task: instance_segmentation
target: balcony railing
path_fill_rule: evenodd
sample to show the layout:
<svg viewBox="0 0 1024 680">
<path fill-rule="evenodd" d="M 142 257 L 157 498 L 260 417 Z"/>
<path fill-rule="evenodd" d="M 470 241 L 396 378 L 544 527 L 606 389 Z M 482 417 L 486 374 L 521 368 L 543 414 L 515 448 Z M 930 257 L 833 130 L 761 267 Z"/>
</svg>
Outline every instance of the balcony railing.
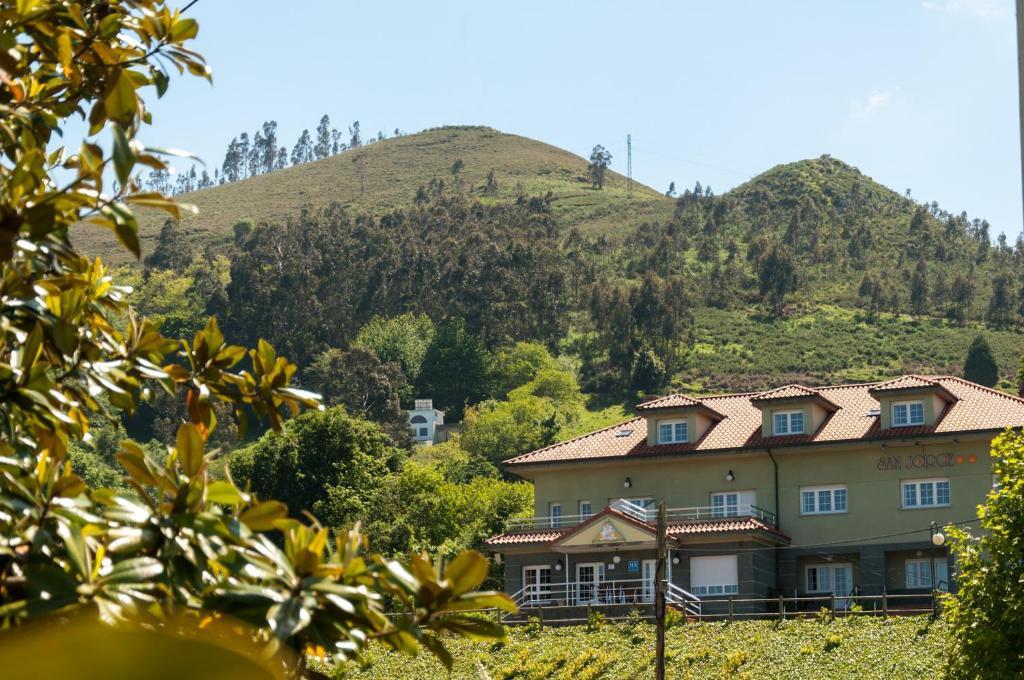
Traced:
<svg viewBox="0 0 1024 680">
<path fill-rule="evenodd" d="M 666 513 L 669 524 L 687 522 L 755 518 L 772 527 L 778 526 L 775 514 L 752 504 L 701 506 L 676 508 L 668 508 Z M 594 514 L 580 515 L 541 516 L 525 518 L 513 518 L 506 521 L 506 531 L 524 531 L 557 530 L 574 527 L 590 519 Z M 613 502 L 609 507 L 638 521 L 653 525 L 657 520 L 657 509 L 652 507 L 644 507 L 634 503 L 620 499 Z"/>
<path fill-rule="evenodd" d="M 656 589 L 654 579 L 632 579 L 625 580 L 561 582 L 534 584 L 528 585 L 510 596 L 519 608 L 551 606 L 612 605 L 651 604 L 655 602 Z M 695 615 L 700 615 L 701 599 L 674 584 L 666 582 L 666 602 Z"/>
</svg>

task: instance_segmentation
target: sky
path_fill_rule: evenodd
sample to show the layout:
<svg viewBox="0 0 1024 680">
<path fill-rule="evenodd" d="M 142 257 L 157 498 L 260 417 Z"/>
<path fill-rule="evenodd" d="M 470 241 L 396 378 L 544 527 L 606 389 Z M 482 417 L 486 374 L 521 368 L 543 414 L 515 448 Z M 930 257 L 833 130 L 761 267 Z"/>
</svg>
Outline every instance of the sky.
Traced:
<svg viewBox="0 0 1024 680">
<path fill-rule="evenodd" d="M 407 133 L 441 125 L 478 124 L 537 139 L 587 157 L 596 143 L 613 153 L 612 168 L 625 173 L 627 133 L 632 135 L 634 178 L 661 191 L 673 180 L 680 189 L 699 181 L 721 193 L 778 164 L 830 153 L 896 191 L 992 222 L 992 233 L 1016 237 L 1022 226 L 1014 0 L 759 0 L 587 2 L 518 0 L 514 2 L 305 0 L 201 0 L 188 11 L 202 25 L 195 47 L 205 54 L 213 72 L 213 86 L 192 78 L 177 79 L 164 99 L 151 105 L 155 126 L 142 134 L 146 143 L 188 149 L 218 167 L 230 138 L 272 119 L 279 123 L 279 139 L 290 148 L 305 127 L 312 133 L 324 112 L 339 129 L 358 119 L 365 136 L 399 128 Z"/>
</svg>

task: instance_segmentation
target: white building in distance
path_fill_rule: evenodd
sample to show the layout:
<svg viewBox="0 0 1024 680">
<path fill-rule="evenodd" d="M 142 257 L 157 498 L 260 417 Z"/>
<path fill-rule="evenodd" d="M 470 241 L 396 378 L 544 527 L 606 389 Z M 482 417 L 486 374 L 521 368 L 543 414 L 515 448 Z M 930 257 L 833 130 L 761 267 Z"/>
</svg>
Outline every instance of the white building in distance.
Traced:
<svg viewBox="0 0 1024 680">
<path fill-rule="evenodd" d="M 413 440 L 418 444 L 430 445 L 438 441 L 439 430 L 443 429 L 444 423 L 444 413 L 433 408 L 432 399 L 415 399 L 414 408 L 408 411 L 408 418 L 407 423 L 411 431 Z"/>
</svg>

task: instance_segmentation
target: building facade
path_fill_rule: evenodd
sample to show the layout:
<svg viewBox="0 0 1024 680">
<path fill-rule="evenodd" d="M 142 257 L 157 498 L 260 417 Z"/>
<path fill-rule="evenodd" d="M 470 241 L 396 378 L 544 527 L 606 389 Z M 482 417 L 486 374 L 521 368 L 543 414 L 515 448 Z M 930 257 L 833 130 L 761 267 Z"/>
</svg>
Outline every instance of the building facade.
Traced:
<svg viewBox="0 0 1024 680">
<path fill-rule="evenodd" d="M 910 594 L 955 587 L 954 565 L 945 548 L 932 545 L 932 528 L 971 520 L 994 482 L 988 445 L 1004 428 L 1024 426 L 1024 400 L 953 377 L 905 376 L 888 382 L 815 388 L 792 385 L 761 393 L 697 398 L 675 395 L 639 404 L 635 419 L 505 461 L 506 470 L 535 483 L 535 517 L 510 521 L 505 531 L 486 544 L 504 563 L 506 590 L 521 603 L 585 604 L 650 601 L 653 596 L 657 503 L 667 505 L 668 586 L 694 598 L 764 598 L 786 596 Z"/>
<path fill-rule="evenodd" d="M 429 445 L 444 440 L 439 438 L 444 428 L 444 413 L 433 408 L 432 399 L 415 399 L 414 408 L 407 411 L 407 422 L 413 441 L 418 444 Z"/>
</svg>

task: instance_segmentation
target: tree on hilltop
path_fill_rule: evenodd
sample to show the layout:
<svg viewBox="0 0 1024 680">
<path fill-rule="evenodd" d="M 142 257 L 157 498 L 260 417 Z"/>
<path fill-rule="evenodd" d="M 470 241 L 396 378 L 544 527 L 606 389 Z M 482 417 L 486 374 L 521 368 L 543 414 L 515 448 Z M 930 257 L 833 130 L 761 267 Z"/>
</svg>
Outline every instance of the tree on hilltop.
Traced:
<svg viewBox="0 0 1024 680">
<path fill-rule="evenodd" d="M 593 188 L 602 189 L 604 184 L 606 171 L 610 165 L 612 156 L 602 145 L 596 145 L 592 151 L 588 168 L 588 175 L 592 184 Z"/>
</svg>

